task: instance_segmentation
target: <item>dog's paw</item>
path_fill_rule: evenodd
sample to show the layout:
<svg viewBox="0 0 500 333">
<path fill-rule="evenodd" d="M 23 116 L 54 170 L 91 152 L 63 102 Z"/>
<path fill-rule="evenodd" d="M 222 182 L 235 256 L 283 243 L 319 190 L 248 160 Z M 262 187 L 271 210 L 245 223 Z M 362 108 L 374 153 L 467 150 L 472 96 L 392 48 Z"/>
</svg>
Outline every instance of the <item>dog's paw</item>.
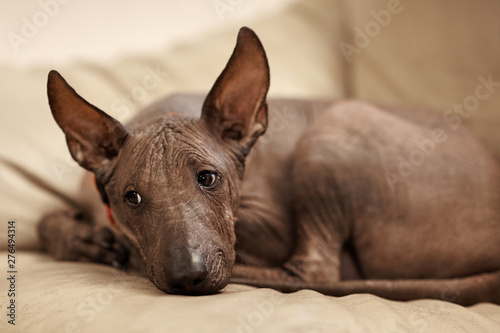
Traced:
<svg viewBox="0 0 500 333">
<path fill-rule="evenodd" d="M 84 218 L 82 214 L 76 212 L 66 211 L 52 214 L 47 216 L 40 222 L 38 230 L 42 245 L 45 250 L 59 260 L 78 261 L 85 261 L 94 262 L 112 265 L 117 268 L 123 268 L 128 260 L 128 252 L 124 246 L 118 242 L 112 231 L 108 227 L 90 225 Z"/>
</svg>

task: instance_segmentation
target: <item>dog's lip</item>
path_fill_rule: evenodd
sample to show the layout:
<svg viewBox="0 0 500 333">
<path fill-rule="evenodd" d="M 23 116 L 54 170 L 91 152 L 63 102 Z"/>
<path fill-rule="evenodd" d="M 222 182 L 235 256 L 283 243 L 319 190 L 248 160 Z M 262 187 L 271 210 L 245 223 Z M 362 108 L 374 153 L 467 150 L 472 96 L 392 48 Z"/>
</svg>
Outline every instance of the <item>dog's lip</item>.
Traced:
<svg viewBox="0 0 500 333">
<path fill-rule="evenodd" d="M 231 277 L 232 269 L 232 265 L 228 261 L 227 257 L 222 250 L 219 249 L 215 254 L 213 258 L 209 276 L 211 278 L 205 282 L 207 286 L 214 290 L 219 291 L 225 287 L 229 284 Z"/>
</svg>

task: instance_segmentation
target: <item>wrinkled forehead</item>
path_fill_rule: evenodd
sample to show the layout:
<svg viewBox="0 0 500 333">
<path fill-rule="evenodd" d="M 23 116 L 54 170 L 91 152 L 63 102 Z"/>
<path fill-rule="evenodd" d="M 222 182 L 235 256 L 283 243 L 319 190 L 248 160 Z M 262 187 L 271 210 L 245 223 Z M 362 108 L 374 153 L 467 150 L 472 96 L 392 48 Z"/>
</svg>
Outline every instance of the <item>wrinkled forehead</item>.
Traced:
<svg viewBox="0 0 500 333">
<path fill-rule="evenodd" d="M 165 117 L 150 122 L 139 127 L 131 129 L 131 135 L 125 145 L 118 162 L 117 171 L 133 173 L 135 178 L 139 178 L 144 181 L 159 181 L 167 175 L 174 175 L 185 172 L 186 166 L 196 169 L 201 167 L 205 164 L 209 167 L 223 167 L 224 163 L 222 156 L 222 150 L 214 144 L 204 128 L 196 119 L 180 117 Z"/>
</svg>

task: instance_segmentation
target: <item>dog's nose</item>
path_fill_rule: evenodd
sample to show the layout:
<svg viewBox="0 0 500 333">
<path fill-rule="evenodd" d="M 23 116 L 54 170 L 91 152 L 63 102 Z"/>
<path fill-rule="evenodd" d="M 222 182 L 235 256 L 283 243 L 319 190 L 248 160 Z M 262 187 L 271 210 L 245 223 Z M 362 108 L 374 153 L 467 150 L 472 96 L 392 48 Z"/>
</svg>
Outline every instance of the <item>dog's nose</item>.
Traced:
<svg viewBox="0 0 500 333">
<path fill-rule="evenodd" d="M 209 274 L 208 264 L 204 258 L 200 253 L 194 251 L 190 251 L 186 249 L 181 249 L 179 255 L 174 260 L 173 270 L 170 273 L 170 277 L 166 280 L 168 280 L 169 289 L 174 293 L 179 294 L 188 294 L 193 295 L 210 293 L 205 290 L 205 282 Z"/>
<path fill-rule="evenodd" d="M 190 272 L 186 272 L 178 275 L 170 280 L 169 284 L 169 288 L 173 293 L 180 294 L 194 295 L 205 294 L 209 293 L 204 289 L 203 284 L 209 272 L 205 269 L 206 270 L 198 270 Z"/>
</svg>

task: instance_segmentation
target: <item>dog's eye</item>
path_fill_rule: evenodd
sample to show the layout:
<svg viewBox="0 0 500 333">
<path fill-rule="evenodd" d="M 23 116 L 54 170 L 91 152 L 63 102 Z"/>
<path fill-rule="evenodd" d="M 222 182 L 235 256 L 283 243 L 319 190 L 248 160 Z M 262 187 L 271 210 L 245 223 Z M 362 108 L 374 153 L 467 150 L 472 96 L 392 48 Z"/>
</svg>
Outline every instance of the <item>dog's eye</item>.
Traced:
<svg viewBox="0 0 500 333">
<path fill-rule="evenodd" d="M 198 174 L 198 178 L 197 180 L 199 185 L 203 187 L 209 187 L 213 186 L 216 182 L 218 178 L 217 174 L 213 172 L 209 171 L 203 171 Z"/>
<path fill-rule="evenodd" d="M 128 191 L 125 196 L 125 200 L 129 203 L 133 205 L 137 205 L 141 203 L 141 197 L 137 192 L 133 191 Z"/>
</svg>

